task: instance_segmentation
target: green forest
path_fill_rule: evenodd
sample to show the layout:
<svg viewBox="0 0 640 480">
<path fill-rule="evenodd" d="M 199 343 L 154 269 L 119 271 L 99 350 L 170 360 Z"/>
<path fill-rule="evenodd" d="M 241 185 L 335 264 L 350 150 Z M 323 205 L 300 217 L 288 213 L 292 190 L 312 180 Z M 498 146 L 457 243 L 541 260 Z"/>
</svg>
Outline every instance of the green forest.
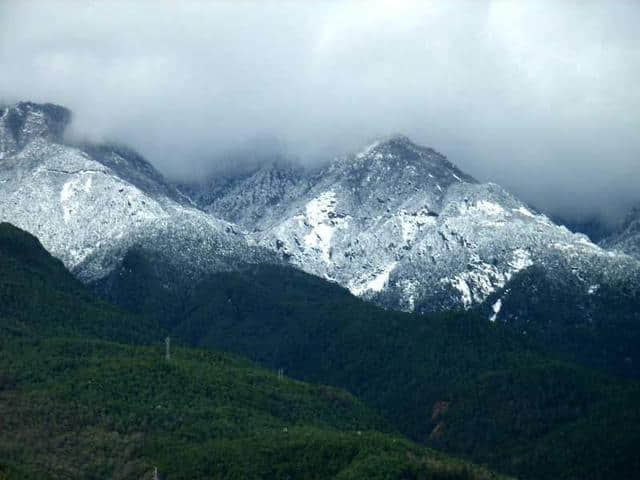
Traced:
<svg viewBox="0 0 640 480">
<path fill-rule="evenodd" d="M 450 479 L 501 478 L 492 471 L 527 479 L 632 478 L 640 468 L 637 446 L 640 442 L 640 388 L 635 380 L 577 361 L 573 352 L 554 349 L 472 312 L 422 316 L 388 311 L 359 300 L 340 287 L 290 268 L 262 265 L 210 276 L 172 292 L 162 291 L 162 270 L 144 250 L 130 250 L 120 270 L 90 289 L 82 285 L 30 235 L 4 223 L 0 227 L 0 457 L 0 478 L 151 478 L 156 467 L 161 478 L 407 478 Z M 164 338 L 171 337 L 171 358 L 165 359 Z"/>
</svg>

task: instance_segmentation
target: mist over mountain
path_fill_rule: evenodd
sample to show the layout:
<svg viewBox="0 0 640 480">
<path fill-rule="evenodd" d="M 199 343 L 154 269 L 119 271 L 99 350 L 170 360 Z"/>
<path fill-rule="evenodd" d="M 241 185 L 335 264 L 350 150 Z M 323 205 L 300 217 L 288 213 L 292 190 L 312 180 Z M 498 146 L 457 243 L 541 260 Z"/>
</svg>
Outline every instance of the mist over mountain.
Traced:
<svg viewBox="0 0 640 480">
<path fill-rule="evenodd" d="M 640 7 L 636 2 L 475 2 L 368 2 L 366 9 L 359 3 L 225 2 L 108 2 L 23 1 L 7 0 L 0 5 L 0 99 L 10 103 L 23 99 L 62 104 L 74 110 L 73 135 L 94 140 L 114 139 L 133 146 L 170 178 L 194 179 L 225 166 L 277 156 L 293 157 L 304 163 L 325 163 L 379 137 L 399 132 L 444 152 L 464 170 L 480 180 L 499 183 L 542 211 L 581 223 L 590 217 L 621 218 L 638 199 L 637 186 L 640 180 L 639 97 L 636 86 L 640 73 L 639 29 Z"/>
<path fill-rule="evenodd" d="M 196 478 L 482 480 L 632 479 L 640 470 L 640 135 L 640 3 L 566 0 L 378 0 L 355 2 L 113 0 L 108 2 L 0 0 L 0 480 L 47 478 L 191 479 Z"/>
</svg>

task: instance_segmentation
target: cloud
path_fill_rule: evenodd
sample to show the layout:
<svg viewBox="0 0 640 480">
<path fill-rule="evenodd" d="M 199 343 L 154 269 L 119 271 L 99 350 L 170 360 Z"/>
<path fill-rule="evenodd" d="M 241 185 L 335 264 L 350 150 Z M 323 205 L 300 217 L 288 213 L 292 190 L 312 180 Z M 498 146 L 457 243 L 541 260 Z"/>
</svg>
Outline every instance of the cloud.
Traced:
<svg viewBox="0 0 640 480">
<path fill-rule="evenodd" d="M 442 152 L 462 168 L 482 180 L 500 183 L 535 205 L 553 213 L 578 218 L 596 214 L 614 214 L 640 198 L 640 89 L 636 86 L 640 75 L 640 3 L 629 1 L 511 1 L 229 2 L 5 1 L 0 4 L 0 96 L 6 101 L 25 99 L 62 103 L 74 111 L 73 133 L 95 139 L 117 139 L 136 147 L 169 176 L 195 177 L 257 145 L 268 155 L 280 150 L 308 161 L 324 161 L 343 152 L 355 150 L 372 138 L 399 131 Z"/>
</svg>

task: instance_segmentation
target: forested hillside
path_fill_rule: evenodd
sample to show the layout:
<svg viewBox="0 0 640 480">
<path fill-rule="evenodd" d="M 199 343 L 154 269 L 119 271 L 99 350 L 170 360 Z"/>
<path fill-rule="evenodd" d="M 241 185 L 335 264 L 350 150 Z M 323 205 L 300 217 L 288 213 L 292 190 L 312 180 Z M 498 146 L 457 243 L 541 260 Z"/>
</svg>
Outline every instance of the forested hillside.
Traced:
<svg viewBox="0 0 640 480">
<path fill-rule="evenodd" d="M 472 313 L 452 313 L 426 317 L 385 310 L 355 298 L 341 287 L 290 268 L 264 265 L 247 267 L 243 270 L 212 275 L 195 285 L 188 285 L 170 303 L 163 301 L 161 284 L 153 278 L 157 267 L 144 251 L 131 251 L 119 271 L 97 287 L 112 300 L 153 318 L 163 319 L 172 335 L 186 343 L 238 353 L 299 379 L 344 387 L 383 414 L 385 418 L 412 439 L 442 448 L 526 478 L 609 478 L 613 472 L 624 477 L 639 468 L 635 445 L 640 439 L 638 428 L 640 392 L 637 383 L 606 375 L 606 371 L 589 369 L 572 362 L 573 353 L 555 350 L 501 324 Z"/>
<path fill-rule="evenodd" d="M 29 235 L 9 225 L 0 224 L 0 478 L 151 478 L 156 468 L 161 479 L 224 478 L 392 478 L 481 479 L 499 478 L 486 470 L 446 456 L 402 438 L 393 426 L 351 395 L 337 388 L 310 385 L 266 370 L 246 360 L 218 352 L 173 346 L 165 359 L 164 331 L 152 323 L 97 300 Z"/>
</svg>

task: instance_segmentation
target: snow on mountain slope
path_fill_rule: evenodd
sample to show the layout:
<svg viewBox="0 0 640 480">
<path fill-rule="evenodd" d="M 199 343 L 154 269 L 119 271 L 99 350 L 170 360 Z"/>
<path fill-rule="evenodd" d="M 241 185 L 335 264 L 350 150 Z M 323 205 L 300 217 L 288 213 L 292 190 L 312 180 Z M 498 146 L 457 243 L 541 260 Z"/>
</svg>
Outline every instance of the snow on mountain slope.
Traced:
<svg viewBox="0 0 640 480">
<path fill-rule="evenodd" d="M 273 262 L 283 260 L 306 271 L 341 284 L 357 295 L 394 309 L 425 312 L 454 308 L 471 308 L 486 302 L 511 307 L 491 310 L 489 316 L 498 321 L 505 311 L 514 310 L 506 298 L 494 298 L 496 294 L 507 295 L 510 283 L 516 275 L 533 267 L 544 270 L 546 278 L 560 285 L 570 283 L 586 295 L 603 285 L 628 281 L 637 286 L 639 261 L 621 253 L 608 251 L 550 221 L 495 184 L 481 184 L 454 166 L 443 155 L 398 136 L 374 143 L 357 154 L 337 159 L 325 168 L 309 170 L 279 161 L 240 175 L 215 178 L 206 184 L 181 187 L 208 214 L 197 208 L 138 154 L 120 146 L 70 145 L 61 138 L 71 115 L 63 107 L 23 103 L 0 109 L 0 218 L 34 234 L 80 278 L 91 283 L 113 272 L 129 249 L 141 246 L 188 278 L 245 262 Z"/>
<path fill-rule="evenodd" d="M 589 241 L 586 236 L 574 234 L 535 211 L 495 184 L 481 184 L 458 169 L 443 156 L 431 149 L 416 145 L 405 137 L 399 136 L 372 144 L 359 153 L 336 160 L 323 170 L 295 175 L 270 172 L 271 187 L 280 193 L 270 201 L 255 185 L 263 185 L 264 169 L 237 180 L 232 191 L 219 191 L 201 205 L 214 215 L 236 221 L 251 232 L 256 243 L 271 249 L 297 267 L 341 284 L 356 295 L 373 300 L 387 307 L 409 311 L 429 312 L 452 308 L 469 308 L 482 303 L 494 292 L 504 287 L 515 274 L 534 265 L 544 268 L 551 277 L 573 276 L 583 284 L 585 292 L 593 285 L 624 277 L 638 271 L 638 263 L 627 256 L 606 251 Z M 230 218 L 227 208 L 231 202 L 236 206 Z"/>
<path fill-rule="evenodd" d="M 71 118 L 70 112 L 63 107 L 51 104 L 36 104 L 29 102 L 22 102 L 13 107 L 0 107 L 0 159 L 16 154 L 26 145 L 35 138 L 39 138 L 53 142 L 60 142 L 65 129 Z"/>
<path fill-rule="evenodd" d="M 179 189 L 189 196 L 194 202 L 213 215 L 241 225 L 245 228 L 251 230 L 262 228 L 263 223 L 271 218 L 276 219 L 283 215 L 291 202 L 306 194 L 314 183 L 316 171 L 309 170 L 281 158 L 264 164 L 256 170 L 239 171 L 234 174 L 216 174 L 201 184 L 180 184 Z"/>
<path fill-rule="evenodd" d="M 233 262 L 252 261 L 267 261 L 273 257 L 259 248 L 249 246 L 243 234 L 231 224 L 214 218 L 193 207 L 149 164 L 137 154 L 121 147 L 105 146 L 74 146 L 63 143 L 62 134 L 71 114 L 60 106 L 21 103 L 0 110 L 0 219 L 11 223 L 37 236 L 48 250 L 84 281 L 93 281 L 103 277 L 113 269 L 132 246 L 141 246 L 161 256 L 164 262 L 175 263 L 186 276 L 194 276 L 204 271 L 226 268 Z"/>
<path fill-rule="evenodd" d="M 640 206 L 637 206 L 629 213 L 620 229 L 608 237 L 601 241 L 601 245 L 604 247 L 624 252 L 637 258 L 640 258 Z"/>
</svg>

